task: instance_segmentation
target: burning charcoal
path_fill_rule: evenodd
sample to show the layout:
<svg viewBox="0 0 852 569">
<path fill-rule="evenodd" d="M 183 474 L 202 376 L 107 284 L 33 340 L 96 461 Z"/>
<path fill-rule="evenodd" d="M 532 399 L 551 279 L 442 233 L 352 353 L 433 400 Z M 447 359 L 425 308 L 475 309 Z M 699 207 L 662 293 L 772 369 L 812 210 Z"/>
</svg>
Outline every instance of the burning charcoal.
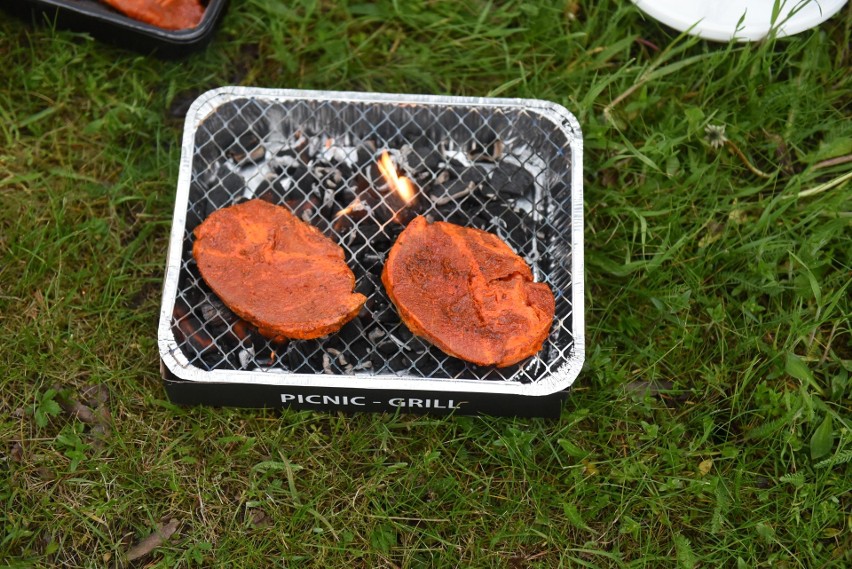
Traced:
<svg viewBox="0 0 852 569">
<path fill-rule="evenodd" d="M 297 189 L 303 195 L 309 195 L 315 192 L 318 184 L 317 178 L 313 174 L 307 167 L 300 165 L 294 168 L 286 170 L 286 174 L 291 178 L 295 185 L 290 187 L 294 190 Z"/>
<path fill-rule="evenodd" d="M 405 226 L 401 224 L 388 224 L 384 229 L 384 235 L 386 239 L 383 243 L 392 245 L 403 231 L 405 228 Z"/>
<path fill-rule="evenodd" d="M 375 328 L 369 332 L 367 336 L 368 336 L 369 341 L 376 345 L 386 336 L 386 332 L 380 328 Z"/>
<path fill-rule="evenodd" d="M 404 326 L 400 326 L 394 333 L 393 337 L 397 340 L 408 349 L 412 349 L 412 346 L 410 344 L 414 337 L 412 333 Z"/>
<path fill-rule="evenodd" d="M 256 197 L 273 204 L 280 204 L 283 200 L 283 196 L 287 194 L 289 189 L 292 184 L 292 180 L 288 177 L 276 179 L 272 181 L 266 179 L 259 183 L 256 192 Z"/>
<path fill-rule="evenodd" d="M 438 171 L 443 160 L 443 156 L 436 144 L 432 141 L 427 139 L 421 139 L 411 145 L 404 145 L 401 150 L 403 158 L 404 167 L 408 174 L 414 176 L 419 172 L 425 171 L 431 174 Z"/>
<path fill-rule="evenodd" d="M 400 349 L 398 345 L 389 338 L 385 338 L 379 342 L 376 346 L 379 352 L 387 356 L 397 353 Z"/>
<path fill-rule="evenodd" d="M 434 204 L 439 206 L 460 200 L 476 190 L 486 178 L 487 170 L 477 166 L 469 167 L 450 167 L 439 175 L 432 184 L 429 192 Z"/>
<path fill-rule="evenodd" d="M 427 352 L 431 345 L 423 339 L 414 335 L 406 329 L 408 338 L 403 338 L 400 333 L 400 336 L 406 343 L 413 353 L 420 354 Z"/>
<path fill-rule="evenodd" d="M 341 164 L 334 167 L 318 167 L 314 169 L 319 185 L 324 188 L 329 189 L 336 189 L 340 188 L 346 184 L 352 175 L 353 169 L 345 164 Z"/>
<path fill-rule="evenodd" d="M 339 350 L 332 348 L 328 348 L 321 356 L 323 373 L 334 375 L 347 374 L 352 372 L 354 365 L 350 363 L 345 354 Z"/>
<path fill-rule="evenodd" d="M 354 343 L 363 337 L 364 332 L 363 325 L 360 318 L 355 318 L 341 328 L 337 335 L 343 346 L 348 346 Z"/>
<path fill-rule="evenodd" d="M 369 248 L 363 249 L 358 256 L 358 257 L 366 271 L 379 274 L 384 264 L 386 255 L 382 253 L 379 253 Z M 369 286 L 370 289 L 374 290 L 375 286 Z M 362 294 L 367 295 L 363 291 Z"/>
<path fill-rule="evenodd" d="M 483 193 L 489 197 L 503 196 L 507 198 L 512 197 L 519 197 L 532 194 L 534 190 L 534 180 L 532 174 L 522 167 L 513 164 L 505 163 L 500 163 L 495 169 L 491 171 L 483 188 Z"/>
<path fill-rule="evenodd" d="M 233 158 L 240 155 L 246 156 L 257 155 L 259 143 L 269 132 L 269 125 L 263 114 L 263 108 L 253 99 L 240 99 L 223 104 L 200 125 L 195 134 L 195 143 L 198 154 L 209 164 L 223 156 Z"/>
<path fill-rule="evenodd" d="M 531 217 L 520 214 L 506 204 L 499 201 L 493 201 L 486 204 L 482 211 L 475 218 L 478 227 L 495 234 L 508 243 L 517 251 L 523 254 L 522 248 L 532 239 L 534 232 L 531 226 Z"/>
<path fill-rule="evenodd" d="M 206 332 L 200 319 L 195 316 L 181 299 L 177 299 L 173 312 L 174 325 L 173 330 L 177 341 L 185 356 L 190 360 L 200 358 L 208 369 L 212 369 L 223 359 L 221 353 L 217 350 L 213 338 Z"/>
<path fill-rule="evenodd" d="M 376 286 L 372 279 L 364 278 L 359 280 L 354 290 L 359 293 L 369 298 L 372 296 L 376 289 Z"/>
<path fill-rule="evenodd" d="M 323 231 L 325 227 L 325 220 L 320 218 L 319 215 L 321 205 L 319 199 L 315 197 L 311 197 L 306 199 L 302 199 L 294 198 L 285 200 L 285 205 L 297 216 L 303 221 L 312 225 L 320 227 Z M 319 223 L 320 220 L 324 223 Z"/>
<path fill-rule="evenodd" d="M 477 377 L 484 380 L 498 381 L 502 381 L 507 377 L 515 376 L 516 374 L 528 360 L 523 362 L 502 368 L 497 368 L 478 366 L 474 364 L 467 363 L 468 372 Z"/>
<path fill-rule="evenodd" d="M 299 373 L 315 373 L 317 369 L 322 369 L 322 357 L 316 341 L 292 341 L 287 344 L 287 347 L 283 356 L 291 371 Z"/>
<path fill-rule="evenodd" d="M 306 164 L 310 159 L 308 153 L 309 139 L 300 131 L 296 131 L 288 141 L 282 147 L 278 148 L 274 156 L 269 160 L 274 170 L 279 171 L 292 167 L 299 164 Z"/>
<path fill-rule="evenodd" d="M 374 158 L 379 146 L 375 140 L 369 139 L 365 139 L 359 144 L 357 150 L 357 164 L 360 166 L 366 165 L 374 162 Z"/>
<path fill-rule="evenodd" d="M 332 223 L 333 230 L 339 235 L 352 235 L 359 221 L 365 219 L 370 213 L 373 207 L 360 197 L 355 197 L 351 202 L 334 214 L 334 219 Z M 364 225 L 370 225 L 369 221 Z"/>
<path fill-rule="evenodd" d="M 346 166 L 350 168 L 357 168 L 361 162 L 361 157 L 373 152 L 375 149 L 361 143 L 353 146 L 351 138 L 347 136 L 342 138 L 329 138 L 322 141 L 323 149 L 317 154 L 317 158 L 320 162 L 336 166 Z"/>
<path fill-rule="evenodd" d="M 411 364 L 411 360 L 405 355 L 400 353 L 390 358 L 387 363 L 388 367 L 395 373 L 406 373 L 410 372 Z"/>
<path fill-rule="evenodd" d="M 193 180 L 190 185 L 189 198 L 189 203 L 187 210 L 185 227 L 187 234 L 191 234 L 194 229 L 201 223 L 206 216 L 206 205 L 203 199 L 204 193 L 204 189 L 199 182 Z"/>
<path fill-rule="evenodd" d="M 304 210 L 296 212 L 297 209 L 304 208 L 309 205 L 318 206 L 320 201 L 307 205 L 308 197 L 315 192 L 316 179 L 305 166 L 299 166 L 293 169 L 285 171 L 271 180 L 264 180 L 258 185 L 257 196 L 271 203 L 280 204 L 286 203 L 292 211 L 301 217 Z M 312 211 L 309 216 L 314 216 Z"/>
<path fill-rule="evenodd" d="M 383 152 L 379 163 L 371 164 L 358 172 L 353 178 L 356 197 L 345 207 L 334 214 L 336 218 L 334 228 L 339 233 L 344 233 L 361 219 L 367 217 L 377 224 L 383 225 L 390 221 L 405 224 L 422 210 L 425 204 L 418 203 L 418 191 L 407 177 L 399 175 L 396 165 L 388 152 Z"/>
<path fill-rule="evenodd" d="M 328 348 L 327 351 L 335 360 L 338 365 L 346 367 L 351 365 L 348 360 L 347 356 L 343 351 L 332 348 Z"/>
<path fill-rule="evenodd" d="M 372 369 L 376 370 L 379 374 L 383 372 L 386 361 L 385 356 L 376 350 L 372 350 L 369 354 L 367 362 L 371 365 Z"/>
<path fill-rule="evenodd" d="M 287 151 L 281 151 L 274 157 L 270 159 L 269 164 L 272 171 L 280 174 L 286 171 L 297 167 L 304 164 L 295 153 L 291 153 L 288 149 Z"/>
<path fill-rule="evenodd" d="M 253 140 L 241 141 L 239 145 L 234 145 L 228 150 L 227 155 L 230 158 L 239 166 L 243 166 L 252 163 L 256 164 L 262 161 L 266 154 L 265 148 L 261 145 L 260 140 Z M 242 146 L 244 142 L 247 146 Z"/>
<path fill-rule="evenodd" d="M 432 348 L 424 343 L 424 350 L 420 351 L 415 351 L 416 355 L 412 357 L 417 370 L 425 376 L 436 376 L 444 374 L 442 362 L 447 359 L 457 359 L 455 358 L 449 358 L 441 352 L 436 349 Z"/>
<path fill-rule="evenodd" d="M 465 148 L 467 154 L 470 159 L 476 161 L 482 160 L 487 161 L 498 161 L 502 158 L 504 149 L 504 144 L 502 140 L 498 139 L 494 133 L 490 133 L 485 138 L 491 140 L 473 140 Z"/>
<path fill-rule="evenodd" d="M 458 147 L 456 143 L 448 140 L 442 151 L 443 157 L 443 161 L 440 165 L 457 174 L 474 165 L 473 161 L 470 160 L 464 150 Z"/>
<path fill-rule="evenodd" d="M 225 328 L 240 319 L 216 297 L 213 297 L 200 304 L 200 310 L 205 323 L 209 326 L 216 328 Z"/>
<path fill-rule="evenodd" d="M 478 185 L 473 182 L 469 182 L 459 179 L 454 179 L 440 185 L 433 185 L 430 192 L 434 206 L 441 206 L 454 203 L 471 194 L 477 189 Z"/>
<path fill-rule="evenodd" d="M 238 319 L 231 323 L 230 324 L 228 330 L 230 335 L 237 343 L 244 344 L 250 343 L 254 340 L 260 340 L 261 337 L 255 326 L 242 319 Z"/>
<path fill-rule="evenodd" d="M 225 167 L 221 167 L 218 171 L 215 181 L 205 194 L 204 198 L 205 206 L 204 218 L 221 208 L 233 204 L 245 189 L 245 181 L 243 177 L 231 171 Z"/>
<path fill-rule="evenodd" d="M 466 362 L 463 361 L 457 358 L 444 356 L 438 349 L 432 346 L 431 351 L 432 355 L 441 362 L 442 373 L 446 374 L 450 377 L 459 377 L 466 369 Z"/>
</svg>

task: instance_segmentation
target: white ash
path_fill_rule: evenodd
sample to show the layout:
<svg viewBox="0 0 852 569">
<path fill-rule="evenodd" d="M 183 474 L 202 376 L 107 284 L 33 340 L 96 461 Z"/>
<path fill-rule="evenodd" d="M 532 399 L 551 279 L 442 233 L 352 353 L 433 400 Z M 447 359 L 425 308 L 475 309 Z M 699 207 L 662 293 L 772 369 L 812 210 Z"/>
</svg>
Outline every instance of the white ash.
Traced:
<svg viewBox="0 0 852 569">
<path fill-rule="evenodd" d="M 325 352 L 322 356 L 322 366 L 324 373 L 329 374 L 335 374 L 331 367 L 331 360 L 330 356 Z"/>
<path fill-rule="evenodd" d="M 241 369 L 247 369 L 249 365 L 253 361 L 255 354 L 255 350 L 253 346 L 249 346 L 248 348 L 241 349 L 238 353 L 238 358 L 240 362 Z"/>
<path fill-rule="evenodd" d="M 372 344 L 376 344 L 386 335 L 384 331 L 377 328 L 372 330 L 368 334 L 368 338 Z"/>
</svg>

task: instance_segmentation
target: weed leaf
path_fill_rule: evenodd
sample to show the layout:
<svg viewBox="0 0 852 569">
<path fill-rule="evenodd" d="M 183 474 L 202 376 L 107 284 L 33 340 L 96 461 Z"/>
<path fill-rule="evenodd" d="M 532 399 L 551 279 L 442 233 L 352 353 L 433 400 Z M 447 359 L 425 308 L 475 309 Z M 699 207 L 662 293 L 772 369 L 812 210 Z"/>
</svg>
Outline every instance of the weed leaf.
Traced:
<svg viewBox="0 0 852 569">
<path fill-rule="evenodd" d="M 840 452 L 833 456 L 823 460 L 816 464 L 814 468 L 832 468 L 835 466 L 852 462 L 852 448 L 844 451 Z"/>
<path fill-rule="evenodd" d="M 816 430 L 813 435 L 810 443 L 811 457 L 814 461 L 830 453 L 833 444 L 833 435 L 831 415 L 827 414 L 824 420 Z"/>
<path fill-rule="evenodd" d="M 35 407 L 34 412 L 34 416 L 37 426 L 42 428 L 47 426 L 50 417 L 55 417 L 61 413 L 61 408 L 59 404 L 55 399 L 57 391 L 53 389 L 48 389 L 40 398 L 39 402 Z"/>
<path fill-rule="evenodd" d="M 685 569 L 691 569 L 696 566 L 696 559 L 689 540 L 681 534 L 674 535 L 674 541 L 677 553 L 678 567 L 681 567 Z"/>
<path fill-rule="evenodd" d="M 565 503 L 563 506 L 563 510 L 568 521 L 577 528 L 587 531 L 591 531 L 591 529 L 584 521 L 576 506 L 571 503 Z"/>
<path fill-rule="evenodd" d="M 799 357 L 792 353 L 788 353 L 785 366 L 785 370 L 787 374 L 806 383 L 812 383 L 812 376 L 808 367 Z"/>
</svg>

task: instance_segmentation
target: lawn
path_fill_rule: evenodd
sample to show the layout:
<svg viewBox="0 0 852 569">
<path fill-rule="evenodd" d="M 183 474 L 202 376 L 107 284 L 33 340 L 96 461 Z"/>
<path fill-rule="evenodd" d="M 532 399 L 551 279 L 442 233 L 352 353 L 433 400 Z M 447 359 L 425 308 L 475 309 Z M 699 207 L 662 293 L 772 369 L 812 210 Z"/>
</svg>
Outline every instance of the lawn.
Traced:
<svg viewBox="0 0 852 569">
<path fill-rule="evenodd" d="M 718 44 L 680 35 L 638 13 L 631 3 L 614 1 L 470 2 L 233 0 L 209 48 L 180 60 L 165 60 L 115 47 L 40 20 L 35 25 L 0 11 L 0 493 L 0 564 L 15 567 L 633 567 L 839 568 L 852 566 L 852 286 L 852 3 L 819 29 L 753 44 Z M 587 362 L 557 420 L 299 412 L 178 407 L 169 403 L 159 376 L 156 330 L 186 108 L 201 92 L 223 85 L 535 98 L 558 102 L 578 116 L 584 143 Z"/>
</svg>

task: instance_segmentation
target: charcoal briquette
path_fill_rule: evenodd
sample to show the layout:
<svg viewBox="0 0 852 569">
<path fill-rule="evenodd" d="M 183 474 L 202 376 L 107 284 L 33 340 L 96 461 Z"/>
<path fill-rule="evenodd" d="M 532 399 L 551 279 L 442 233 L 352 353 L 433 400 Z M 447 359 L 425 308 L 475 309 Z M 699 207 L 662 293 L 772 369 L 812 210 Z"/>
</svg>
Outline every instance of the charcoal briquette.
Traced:
<svg viewBox="0 0 852 569">
<path fill-rule="evenodd" d="M 428 171 L 430 174 L 438 171 L 443 158 L 442 154 L 437 146 L 429 140 L 419 141 L 410 147 L 410 151 L 406 156 L 406 166 L 409 171 L 414 172 Z"/>
<path fill-rule="evenodd" d="M 219 209 L 235 203 L 237 198 L 244 192 L 246 184 L 244 178 L 223 166 L 218 171 L 214 182 L 204 195 L 205 209 L 204 218 Z"/>
<path fill-rule="evenodd" d="M 411 365 L 411 361 L 406 355 L 402 354 L 398 354 L 390 358 L 388 362 L 388 367 L 395 372 L 399 373 L 402 372 L 409 372 Z"/>
<path fill-rule="evenodd" d="M 400 347 L 396 343 L 389 339 L 382 339 L 376 346 L 377 350 L 381 353 L 387 356 L 394 354 L 400 350 Z"/>
<path fill-rule="evenodd" d="M 195 142 L 197 153 L 209 164 L 222 157 L 228 157 L 229 153 L 240 152 L 250 156 L 255 151 L 260 142 L 269 132 L 269 123 L 263 115 L 264 109 L 255 99 L 239 99 L 223 104 L 200 124 L 195 134 Z"/>
<path fill-rule="evenodd" d="M 399 317 L 395 310 L 389 307 L 386 307 L 375 312 L 375 317 L 376 321 L 386 324 L 395 323 L 399 321 Z"/>
<path fill-rule="evenodd" d="M 501 162 L 495 169 L 491 171 L 483 188 L 484 193 L 489 196 L 500 195 L 508 197 L 518 197 L 530 194 L 534 191 L 534 179 L 531 173 L 522 167 L 509 163 Z"/>
</svg>

